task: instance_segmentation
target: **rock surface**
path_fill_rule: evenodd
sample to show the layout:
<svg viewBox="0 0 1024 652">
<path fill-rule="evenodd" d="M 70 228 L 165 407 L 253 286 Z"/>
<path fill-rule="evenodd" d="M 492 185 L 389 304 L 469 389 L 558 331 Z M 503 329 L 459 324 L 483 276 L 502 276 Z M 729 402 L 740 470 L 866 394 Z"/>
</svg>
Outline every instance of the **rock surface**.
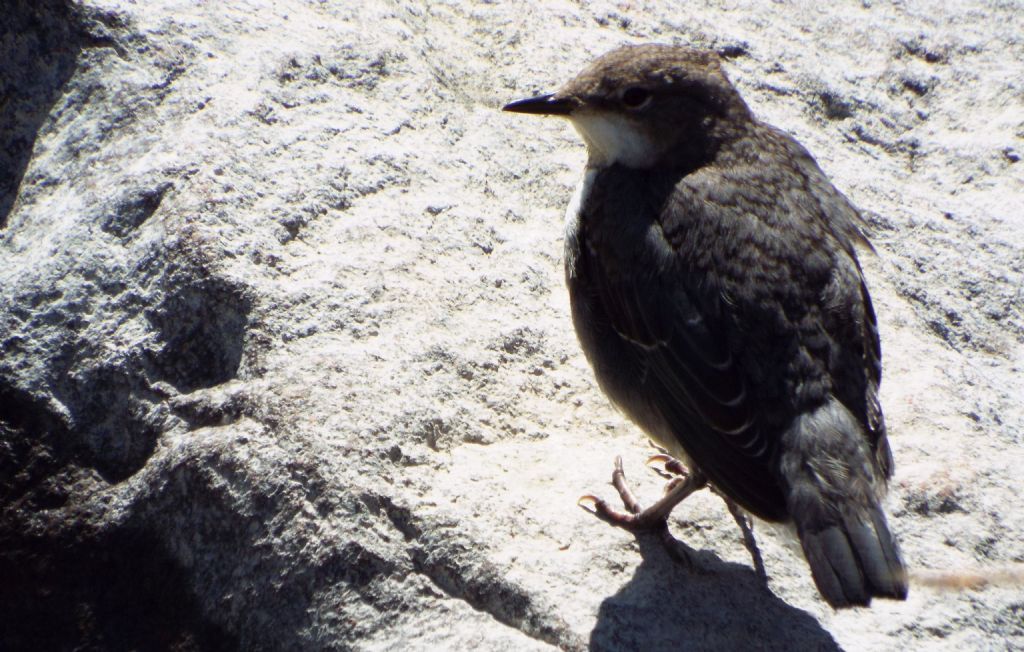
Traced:
<svg viewBox="0 0 1024 652">
<path fill-rule="evenodd" d="M 1024 13 L 1018 3 L 980 0 L 938 6 L 921 0 L 801 6 L 746 1 L 706 3 L 355 3 L 290 0 L 199 3 L 180 0 L 8 0 L 0 17 L 0 585 L 0 649 L 68 649 L 991 649 L 1024 647 L 1024 258 Z M 793 133 L 872 221 L 878 256 L 864 260 L 881 320 L 886 365 L 883 398 L 898 466 L 888 508 L 914 575 L 910 600 L 836 614 L 817 597 L 805 564 L 770 527 L 757 529 L 770 581 L 760 585 L 730 517 L 716 497 L 698 494 L 675 511 L 671 525 L 693 560 L 689 568 L 672 561 L 656 539 L 611 529 L 576 507 L 576 497 L 592 490 L 607 496 L 612 460 L 620 453 L 641 496 L 656 496 L 662 481 L 642 467 L 652 449 L 597 390 L 570 327 L 561 270 L 561 216 L 585 156 L 567 125 L 500 114 L 503 102 L 555 88 L 593 57 L 623 42 L 672 41 L 717 49 L 757 115 Z"/>
</svg>

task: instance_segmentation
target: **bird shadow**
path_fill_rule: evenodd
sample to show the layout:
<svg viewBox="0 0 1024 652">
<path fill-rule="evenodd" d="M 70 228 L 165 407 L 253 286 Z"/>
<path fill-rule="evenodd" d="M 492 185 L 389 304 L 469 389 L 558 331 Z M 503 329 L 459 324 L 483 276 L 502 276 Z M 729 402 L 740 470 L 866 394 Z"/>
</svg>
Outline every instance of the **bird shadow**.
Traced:
<svg viewBox="0 0 1024 652">
<path fill-rule="evenodd" d="M 642 559 L 633 576 L 616 594 L 605 599 L 600 606 L 596 625 L 590 634 L 589 649 L 593 651 L 635 650 L 841 650 L 840 646 L 810 613 L 790 606 L 771 592 L 750 567 L 722 560 L 710 551 L 699 551 L 676 541 L 677 551 L 689 558 L 690 564 L 682 564 L 670 555 L 659 535 L 639 532 L 637 538 Z"/>
</svg>

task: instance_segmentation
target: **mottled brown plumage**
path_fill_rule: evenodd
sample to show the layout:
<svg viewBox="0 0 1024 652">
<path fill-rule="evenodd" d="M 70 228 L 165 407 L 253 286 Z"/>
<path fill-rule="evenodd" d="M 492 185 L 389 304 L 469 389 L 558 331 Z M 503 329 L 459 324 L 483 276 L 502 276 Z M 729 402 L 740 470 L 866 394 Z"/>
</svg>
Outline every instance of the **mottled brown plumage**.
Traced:
<svg viewBox="0 0 1024 652">
<path fill-rule="evenodd" d="M 585 182 L 567 217 L 566 274 L 576 331 L 603 391 L 659 444 L 684 459 L 722 493 L 762 519 L 794 523 L 816 582 L 825 599 L 834 606 L 867 605 L 874 596 L 904 598 L 907 576 L 880 504 L 893 465 L 878 397 L 882 357 L 875 316 L 853 243 L 865 243 L 856 209 L 833 186 L 805 149 L 788 134 L 756 120 L 724 73 L 716 54 L 684 48 L 651 45 L 620 48 L 598 59 L 555 94 L 510 104 L 506 110 L 568 116 L 586 141 L 590 155 Z"/>
</svg>

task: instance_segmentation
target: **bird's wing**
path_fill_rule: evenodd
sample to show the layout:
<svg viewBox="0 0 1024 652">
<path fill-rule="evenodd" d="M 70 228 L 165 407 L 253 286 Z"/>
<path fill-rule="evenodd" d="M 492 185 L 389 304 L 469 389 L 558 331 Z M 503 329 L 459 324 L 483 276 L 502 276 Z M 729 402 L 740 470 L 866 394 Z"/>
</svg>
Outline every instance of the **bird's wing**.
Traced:
<svg viewBox="0 0 1024 652">
<path fill-rule="evenodd" d="M 650 214 L 651 219 L 639 219 L 619 229 L 597 214 L 589 223 L 609 225 L 584 234 L 586 252 L 581 256 L 579 273 L 589 277 L 605 316 L 617 335 L 627 342 L 633 365 L 643 369 L 642 392 L 690 457 L 708 475 L 714 485 L 752 512 L 771 520 L 785 517 L 785 500 L 775 477 L 776 429 L 766 427 L 738 354 L 744 334 L 736 330 L 734 305 L 712 275 L 689 269 L 658 220 L 664 197 L 656 188 L 648 188 L 642 193 L 615 193 L 615 186 L 603 183 L 604 201 L 590 203 L 591 209 L 621 215 L 625 209 Z M 626 197 L 642 197 L 646 205 L 623 206 L 615 205 Z M 634 227 L 644 233 L 625 233 Z"/>
<path fill-rule="evenodd" d="M 830 240 L 836 257 L 831 265 L 832 281 L 842 281 L 826 292 L 828 308 L 822 315 L 822 327 L 834 344 L 829 354 L 830 372 L 835 378 L 834 394 L 862 425 L 883 477 L 887 479 L 892 475 L 894 466 L 879 398 L 882 367 L 882 356 L 877 320 L 862 270 L 856 256 L 855 243 L 874 253 L 866 234 L 867 224 L 863 217 L 844 195 L 836 189 L 804 148 L 784 132 L 774 128 L 766 127 L 775 143 L 786 150 L 788 158 L 802 180 L 800 195 L 809 198 L 807 202 L 791 202 L 786 212 L 789 220 L 785 228 L 817 229 L 817 237 Z"/>
<path fill-rule="evenodd" d="M 887 479 L 892 476 L 894 465 L 879 396 L 882 369 L 881 358 L 881 347 L 877 320 L 871 299 L 859 265 L 857 265 L 857 289 L 855 298 L 836 315 L 829 315 L 832 319 L 824 325 L 839 337 L 845 336 L 846 346 L 837 360 L 836 366 L 842 365 L 848 371 L 836 380 L 835 395 L 862 425 L 883 477 Z"/>
<path fill-rule="evenodd" d="M 634 355 L 641 359 L 646 372 L 644 383 L 652 403 L 658 410 L 683 448 L 717 487 L 756 513 L 767 516 L 780 515 L 784 503 L 772 472 L 775 446 L 758 419 L 747 383 L 727 341 L 728 330 L 716 309 L 703 306 L 680 283 L 652 290 L 652 285 L 662 285 L 662 281 L 651 279 L 639 283 L 633 282 L 604 283 L 601 299 L 617 333 L 632 343 Z"/>
</svg>

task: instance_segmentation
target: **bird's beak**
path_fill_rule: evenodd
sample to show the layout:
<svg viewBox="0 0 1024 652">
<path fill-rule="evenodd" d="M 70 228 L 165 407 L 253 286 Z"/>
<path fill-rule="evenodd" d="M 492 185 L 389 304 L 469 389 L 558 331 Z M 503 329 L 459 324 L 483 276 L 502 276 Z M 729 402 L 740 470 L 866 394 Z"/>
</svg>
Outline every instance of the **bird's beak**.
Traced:
<svg viewBox="0 0 1024 652">
<path fill-rule="evenodd" d="M 556 98 L 554 94 L 549 94 L 515 101 L 505 105 L 502 110 L 504 111 L 529 114 L 567 116 L 571 114 L 575 106 L 574 102 L 565 98 Z"/>
</svg>

